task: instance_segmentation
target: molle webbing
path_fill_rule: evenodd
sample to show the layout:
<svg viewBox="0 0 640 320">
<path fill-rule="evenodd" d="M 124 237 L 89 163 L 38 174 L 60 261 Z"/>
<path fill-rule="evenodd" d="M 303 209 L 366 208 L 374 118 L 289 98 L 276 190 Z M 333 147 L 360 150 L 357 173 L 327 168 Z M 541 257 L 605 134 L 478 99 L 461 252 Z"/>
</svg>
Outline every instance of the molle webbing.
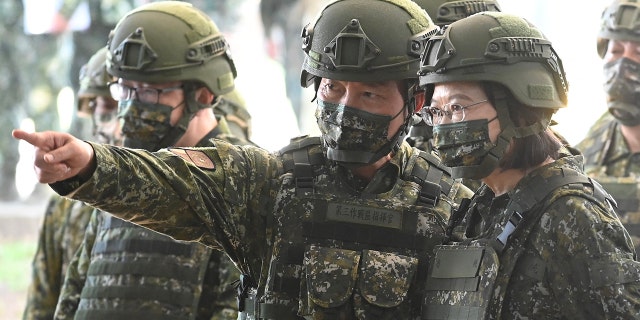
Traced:
<svg viewBox="0 0 640 320">
<path fill-rule="evenodd" d="M 296 245 L 283 248 L 278 259 L 273 261 L 270 268 L 274 268 L 274 270 L 282 270 L 285 265 L 302 265 L 303 263 L 305 246 L 294 246 Z M 278 272 L 270 280 L 272 286 L 274 291 L 286 292 L 290 294 L 297 294 L 300 289 L 300 279 L 296 278 L 282 277 Z"/>
<path fill-rule="evenodd" d="M 113 264 L 112 262 L 96 261 L 91 263 L 87 273 L 88 276 L 96 276 L 108 274 L 113 275 L 142 274 L 151 277 L 161 277 L 170 278 L 191 283 L 196 283 L 199 279 L 198 272 L 184 272 L 183 268 L 177 266 L 172 264 L 166 264 L 154 265 L 152 269 L 146 264 L 141 264 L 134 262 L 121 262 L 117 264 Z"/>
<path fill-rule="evenodd" d="M 129 310 L 125 311 L 115 310 L 78 310 L 75 315 L 75 319 L 107 320 L 120 319 L 145 319 L 149 316 L 147 311 L 133 311 Z M 153 320 L 184 320 L 184 316 L 181 316 L 164 314 L 162 315 L 154 315 Z"/>
<path fill-rule="evenodd" d="M 287 152 L 292 152 L 293 161 L 285 161 L 284 166 L 285 172 L 293 172 L 295 179 L 296 191 L 296 195 L 301 195 L 308 192 L 312 193 L 314 190 L 313 181 L 314 175 L 313 166 L 324 163 L 324 155 L 321 153 L 310 154 L 307 147 L 314 145 L 320 145 L 322 140 L 318 137 L 314 137 L 292 142 L 292 143 L 279 151 L 283 154 Z"/>
<path fill-rule="evenodd" d="M 95 285 L 86 285 L 82 288 L 81 299 L 88 303 L 77 311 L 76 318 L 81 319 L 147 318 L 151 316 L 155 319 L 185 319 L 183 312 L 192 313 L 197 306 L 198 297 L 193 289 L 201 284 L 204 261 L 198 262 L 199 257 L 195 257 L 193 244 L 176 242 L 168 237 L 152 233 L 149 238 L 141 239 L 141 232 L 149 233 L 150 231 L 126 221 L 105 215 L 98 231 L 102 233 L 117 229 L 123 232 L 121 238 L 95 242 L 91 255 L 104 258 L 93 259 L 86 276 L 101 279 L 96 281 L 111 281 L 108 283 Z M 150 303 L 161 305 L 167 308 L 175 308 L 176 312 L 161 312 L 132 308 L 130 303 L 117 303 L 121 300 L 136 301 L 146 305 Z M 176 290 L 155 283 L 152 279 L 176 283 L 182 289 Z M 96 307 L 96 302 L 87 301 L 105 301 L 110 305 L 106 308 Z M 142 284 L 137 282 L 135 278 L 149 279 Z M 137 260 L 133 255 L 146 256 Z M 130 257 L 125 259 L 125 255 Z"/>
<path fill-rule="evenodd" d="M 418 183 L 421 187 L 419 195 L 416 204 L 430 206 L 435 206 L 442 194 L 448 195 L 451 189 L 452 185 L 447 182 L 442 178 L 445 173 L 450 176 L 450 172 L 448 168 L 444 167 L 436 157 L 429 153 L 422 151 L 420 151 L 418 155 L 430 164 L 427 170 L 422 166 L 415 165 L 411 173 L 411 178 L 414 182 Z"/>
<path fill-rule="evenodd" d="M 97 287 L 91 287 L 82 290 L 81 299 L 116 299 L 133 300 L 156 301 L 162 304 L 185 306 L 190 306 L 193 302 L 193 294 L 188 291 L 179 292 L 181 291 L 159 290 L 139 285 L 131 285 L 127 286 Z"/>
<path fill-rule="evenodd" d="M 131 239 L 129 240 L 117 241 L 111 240 L 107 242 L 99 242 L 94 245 L 93 253 L 114 253 L 118 252 L 141 253 L 154 253 L 165 255 L 188 256 L 192 255 L 192 247 L 186 244 L 173 242 L 150 240 Z"/>
<path fill-rule="evenodd" d="M 193 247 L 189 244 L 165 240 L 147 239 L 149 240 L 135 239 L 128 239 L 126 240 L 111 240 L 104 242 L 95 242 L 93 249 L 93 253 L 114 253 L 119 252 L 142 253 L 154 253 L 166 255 L 187 256 L 191 256 Z M 129 222 L 108 215 L 101 227 L 101 229 L 125 228 L 140 229 L 141 227 Z"/>
</svg>

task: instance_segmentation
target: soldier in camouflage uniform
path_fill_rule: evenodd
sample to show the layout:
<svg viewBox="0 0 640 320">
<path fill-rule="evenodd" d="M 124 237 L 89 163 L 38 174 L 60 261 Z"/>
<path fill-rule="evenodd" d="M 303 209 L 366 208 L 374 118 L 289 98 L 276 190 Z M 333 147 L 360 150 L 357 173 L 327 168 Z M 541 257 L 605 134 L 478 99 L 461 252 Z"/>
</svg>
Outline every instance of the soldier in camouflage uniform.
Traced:
<svg viewBox="0 0 640 320">
<path fill-rule="evenodd" d="M 226 41 L 210 18 L 189 3 L 168 1 L 142 6 L 126 15 L 117 25 L 108 42 L 109 55 L 107 61 L 108 72 L 119 79 L 108 86 L 119 104 L 124 146 L 155 151 L 164 147 L 211 147 L 213 138 L 223 139 L 236 144 L 247 144 L 246 139 L 233 137 L 223 115 L 214 115 L 214 108 L 228 103 L 223 95 L 234 91 L 235 66 L 229 54 Z M 179 319 L 237 319 L 235 287 L 231 284 L 239 279 L 240 274 L 224 253 L 197 243 L 179 242 L 168 237 L 114 217 L 101 211 L 96 211 L 91 218 L 82 244 L 68 270 L 55 315 L 55 319 L 112 319 L 121 317 L 133 319 L 153 319 L 165 317 Z M 158 206 L 153 211 L 166 210 L 168 214 L 173 212 L 170 207 Z"/>
<path fill-rule="evenodd" d="M 428 14 L 439 27 L 444 27 L 444 26 L 460 19 L 482 11 L 501 11 L 500 7 L 497 1 L 493 0 L 465 1 L 457 0 L 412 0 L 425 9 Z M 433 151 L 432 142 L 432 127 L 421 120 L 411 128 L 407 137 L 407 141 L 410 145 L 429 152 Z"/>
<path fill-rule="evenodd" d="M 32 270 L 31 283 L 27 292 L 27 301 L 26 308 L 23 314 L 23 319 L 52 319 L 66 272 L 68 266 L 81 242 L 93 208 L 79 201 L 75 201 L 55 195 L 50 199 L 45 214 L 39 236 L 38 246 L 32 264 Z M 95 140 L 102 143 L 114 144 L 119 145 L 121 141 L 117 119 L 117 103 L 111 96 L 107 87 L 110 77 L 106 71 L 106 46 L 93 55 L 87 64 L 81 68 L 79 79 L 81 84 L 78 94 L 77 109 L 79 115 L 91 118 L 93 125 L 93 135 Z"/>
<path fill-rule="evenodd" d="M 476 0 L 472 1 L 460 0 L 413 0 L 426 10 L 429 15 L 439 27 L 443 27 L 448 24 L 476 13 L 486 11 L 501 11 L 499 3 L 494 0 Z M 424 121 L 420 120 L 412 126 L 407 137 L 407 141 L 410 145 L 428 152 L 433 152 L 432 139 L 433 135 L 432 130 L 432 126 L 427 125 Z M 481 181 L 470 179 L 462 179 L 463 183 L 472 190 L 476 190 L 481 186 Z"/>
<path fill-rule="evenodd" d="M 640 84 L 637 78 L 640 74 L 640 3 L 627 0 L 616 0 L 602 13 L 602 22 L 597 41 L 597 49 L 604 62 L 604 71 L 605 79 L 604 88 L 607 94 L 608 111 L 592 126 L 584 139 L 575 147 L 583 152 L 585 160 L 585 172 L 600 182 L 614 197 L 618 205 L 618 215 L 631 235 L 637 251 L 640 247 L 640 102 L 639 96 Z"/>
<path fill-rule="evenodd" d="M 3 76 L 0 79 L 0 106 L 3 106 L 4 113 L 0 120 L 0 128 L 19 127 L 21 119 L 26 117 L 27 103 L 24 98 L 29 88 L 25 82 L 25 71 L 23 58 L 21 55 L 23 51 L 32 50 L 23 29 L 23 7 L 22 0 L 0 1 L 0 57 L 0 72 Z M 14 201 L 18 196 L 15 181 L 16 166 L 19 160 L 18 144 L 16 140 L 5 137 L 0 137 L 0 183 L 0 200 L 7 201 Z"/>
<path fill-rule="evenodd" d="M 474 197 L 453 214 L 448 231 L 449 243 L 438 247 L 428 276 L 423 319 L 637 319 L 640 315 L 640 263 L 634 260 L 635 252 L 628 234 L 614 211 L 615 203 L 602 187 L 582 173 L 582 159 L 576 151 L 567 149 L 548 127 L 552 116 L 558 109 L 566 106 L 568 86 L 561 61 L 550 43 L 536 27 L 520 17 L 499 12 L 482 12 L 455 22 L 428 40 L 419 78 L 431 106 L 422 109 L 426 122 L 434 127 L 434 145 L 444 164 L 451 167 L 453 178 L 482 179 L 483 184 Z"/>
<path fill-rule="evenodd" d="M 313 85 L 317 94 L 317 120 L 322 137 L 297 137 L 290 145 L 275 153 L 251 146 L 237 146 L 215 140 L 215 148 L 171 148 L 152 153 L 83 142 L 65 133 L 27 133 L 16 129 L 14 136 L 37 146 L 36 163 L 39 181 L 49 183 L 58 193 L 87 201 L 120 217 L 181 240 L 195 241 L 225 250 L 243 272 L 239 288 L 241 319 L 420 319 L 424 282 L 434 246 L 442 242 L 450 211 L 462 198 L 472 196 L 468 189 L 451 179 L 449 172 L 430 154 L 411 147 L 404 141 L 416 104 L 422 105 L 416 86 L 419 57 L 426 39 L 437 30 L 424 10 L 409 0 L 340 0 L 327 5 L 301 33 L 306 58 L 301 77 L 303 86 Z M 46 142 L 53 137 L 61 143 L 55 146 Z M 378 21 L 384 14 L 385 24 Z M 171 210 L 155 210 L 159 206 Z"/>
</svg>

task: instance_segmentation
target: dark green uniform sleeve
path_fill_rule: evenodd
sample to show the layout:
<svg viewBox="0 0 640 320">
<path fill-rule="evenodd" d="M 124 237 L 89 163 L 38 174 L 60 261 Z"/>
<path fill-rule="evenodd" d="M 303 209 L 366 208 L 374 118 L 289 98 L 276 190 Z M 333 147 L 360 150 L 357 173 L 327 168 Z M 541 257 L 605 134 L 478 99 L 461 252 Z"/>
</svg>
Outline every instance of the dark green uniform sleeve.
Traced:
<svg viewBox="0 0 640 320">
<path fill-rule="evenodd" d="M 612 209 L 608 211 L 581 197 L 573 196 L 566 196 L 560 198 L 551 205 L 541 219 L 540 231 L 533 240 L 548 268 L 549 283 L 558 304 L 563 307 L 567 318 L 586 319 L 637 319 L 640 313 L 640 263 L 634 260 L 634 250 L 628 235 Z M 533 298 L 525 299 L 527 292 L 522 292 L 523 301 L 529 301 Z"/>
<path fill-rule="evenodd" d="M 69 195 L 121 218 L 168 235 L 178 240 L 195 241 L 214 247 L 221 247 L 242 267 L 248 263 L 260 265 L 265 248 L 265 213 L 269 211 L 274 181 L 282 170 L 281 160 L 267 151 L 253 146 L 235 146 L 216 139 L 214 148 L 179 149 L 174 151 L 164 150 L 155 153 L 93 144 L 97 163 L 96 170 L 90 179 Z"/>
</svg>

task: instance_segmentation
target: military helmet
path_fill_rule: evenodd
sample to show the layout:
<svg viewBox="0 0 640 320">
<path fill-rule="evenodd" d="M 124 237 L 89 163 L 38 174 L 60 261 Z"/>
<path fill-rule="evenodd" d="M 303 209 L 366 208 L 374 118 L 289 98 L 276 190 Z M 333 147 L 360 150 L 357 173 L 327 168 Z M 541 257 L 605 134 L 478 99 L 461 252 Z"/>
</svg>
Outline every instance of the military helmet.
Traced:
<svg viewBox="0 0 640 320">
<path fill-rule="evenodd" d="M 110 97 L 111 95 L 107 84 L 112 80 L 106 69 L 107 50 L 106 46 L 97 51 L 89 60 L 86 64 L 81 67 L 79 74 L 79 79 L 80 87 L 77 96 L 78 100 L 77 104 L 78 112 L 85 115 L 89 115 L 93 112 L 90 107 L 89 100 L 98 96 L 105 96 Z"/>
<path fill-rule="evenodd" d="M 501 11 L 498 1 L 494 0 L 413 0 L 425 10 L 437 26 L 443 26 L 479 12 L 490 11 Z"/>
<path fill-rule="evenodd" d="M 640 4 L 635 0 L 616 0 L 602 12 L 601 25 L 597 40 L 597 51 L 601 58 L 605 56 L 609 39 L 628 41 L 640 42 Z"/>
<path fill-rule="evenodd" d="M 361 82 L 399 80 L 416 78 L 419 65 L 419 58 L 428 35 L 435 33 L 437 27 L 422 8 L 410 0 L 340 0 L 327 4 L 314 21 L 304 28 L 302 34 L 302 45 L 305 55 L 301 77 L 301 85 L 306 88 L 318 78 L 327 78 L 344 81 L 356 81 Z M 385 21 L 401 21 L 404 23 L 386 23 Z"/>
<path fill-rule="evenodd" d="M 482 12 L 453 23 L 428 40 L 420 69 L 420 85 L 429 87 L 436 83 L 459 81 L 483 81 L 496 82 L 506 87 L 520 103 L 533 107 L 557 109 L 567 105 L 568 84 L 562 64 L 551 44 L 537 28 L 521 17 L 498 12 Z"/>
<path fill-rule="evenodd" d="M 216 25 L 205 13 L 188 3 L 177 1 L 161 1 L 143 5 L 130 12 L 120 20 L 109 36 L 108 45 L 109 52 L 107 62 L 108 71 L 114 76 L 134 81 L 149 82 L 197 81 L 203 84 L 217 96 L 233 91 L 236 72 L 234 63 L 230 55 L 229 45 Z"/>
</svg>

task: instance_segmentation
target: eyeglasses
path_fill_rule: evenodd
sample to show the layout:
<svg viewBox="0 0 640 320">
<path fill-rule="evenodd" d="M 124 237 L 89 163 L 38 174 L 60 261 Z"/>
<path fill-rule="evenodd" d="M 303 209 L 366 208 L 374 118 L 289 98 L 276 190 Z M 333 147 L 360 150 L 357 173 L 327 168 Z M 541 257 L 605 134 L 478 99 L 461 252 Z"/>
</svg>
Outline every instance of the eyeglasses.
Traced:
<svg viewBox="0 0 640 320">
<path fill-rule="evenodd" d="M 115 100 L 120 101 L 125 100 L 129 100 L 133 99 L 134 91 L 137 100 L 144 102 L 157 104 L 162 94 L 173 91 L 183 89 L 183 85 L 181 84 L 177 86 L 165 88 L 160 89 L 151 87 L 131 87 L 117 82 L 113 82 L 108 84 L 109 89 L 112 96 Z"/>
<path fill-rule="evenodd" d="M 424 108 L 420 111 L 422 117 L 427 124 L 432 126 L 441 124 L 445 116 L 453 122 L 459 122 L 464 121 L 465 117 L 465 110 L 471 107 L 476 106 L 489 101 L 485 99 L 481 101 L 473 103 L 469 105 L 465 106 L 456 103 L 452 104 L 448 104 L 444 105 L 442 109 L 432 106 Z"/>
</svg>

